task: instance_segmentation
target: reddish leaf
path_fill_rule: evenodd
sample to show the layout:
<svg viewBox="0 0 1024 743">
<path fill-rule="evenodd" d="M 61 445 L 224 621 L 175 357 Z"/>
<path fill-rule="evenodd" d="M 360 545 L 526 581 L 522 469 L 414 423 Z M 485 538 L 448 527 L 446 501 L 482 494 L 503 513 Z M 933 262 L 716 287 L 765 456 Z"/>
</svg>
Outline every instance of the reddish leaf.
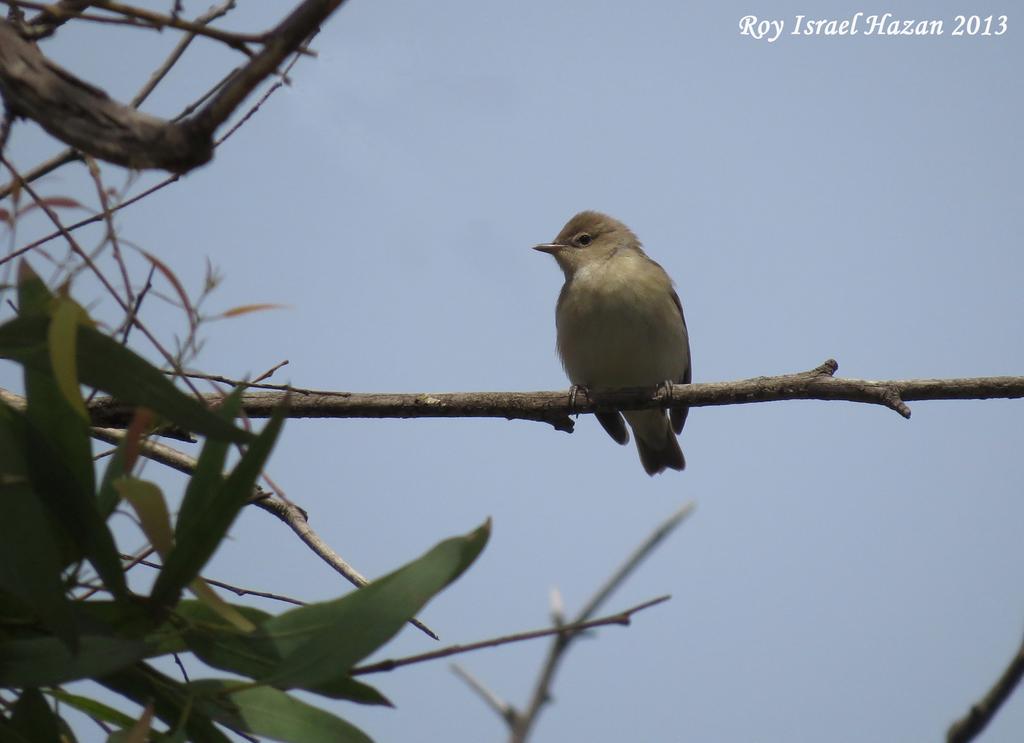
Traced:
<svg viewBox="0 0 1024 743">
<path fill-rule="evenodd" d="M 269 303 L 260 303 L 258 304 L 251 304 L 239 306 L 229 309 L 222 313 L 220 317 L 225 318 L 238 316 L 254 312 L 272 309 L 285 309 L 285 305 Z"/>
</svg>

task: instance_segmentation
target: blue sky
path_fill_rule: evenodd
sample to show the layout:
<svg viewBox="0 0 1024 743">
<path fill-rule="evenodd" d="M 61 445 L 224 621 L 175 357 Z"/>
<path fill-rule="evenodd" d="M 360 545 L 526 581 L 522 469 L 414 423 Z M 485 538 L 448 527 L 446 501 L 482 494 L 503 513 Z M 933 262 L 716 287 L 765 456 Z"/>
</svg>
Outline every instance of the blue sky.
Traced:
<svg viewBox="0 0 1024 743">
<path fill-rule="evenodd" d="M 567 387 L 554 350 L 554 303 L 563 277 L 549 257 L 531 251 L 580 209 L 604 210 L 628 224 L 676 281 L 691 333 L 695 381 L 717 381 L 806 370 L 834 356 L 844 376 L 879 379 L 1022 374 L 1024 204 L 1022 119 L 1024 50 L 1013 6 L 974 3 L 972 13 L 1010 14 L 1003 37 L 951 37 L 956 3 L 897 2 L 878 7 L 816 2 L 817 17 L 844 19 L 859 11 L 947 21 L 941 38 L 783 37 L 771 44 L 739 35 L 743 15 L 786 20 L 809 10 L 800 3 L 371 2 L 351 0 L 328 23 L 284 89 L 200 170 L 118 216 L 122 235 L 159 256 L 196 290 L 209 257 L 226 276 L 208 310 L 255 302 L 281 302 L 287 309 L 206 325 L 198 367 L 238 377 L 290 360 L 274 380 L 306 387 L 360 391 L 538 390 Z M 674 599 L 576 646 L 564 664 L 534 741 L 934 741 L 992 683 L 1020 642 L 1024 621 L 1020 401 L 915 402 L 910 422 L 883 408 L 837 402 L 794 402 L 693 409 L 682 437 L 688 470 L 648 479 L 631 448 L 619 448 L 585 415 L 571 437 L 539 424 L 483 420 L 291 421 L 269 470 L 331 545 L 366 575 L 382 575 L 447 536 L 494 518 L 493 539 L 477 565 L 421 615 L 450 644 L 546 625 L 549 588 L 558 586 L 571 613 L 659 521 L 689 499 L 697 511 L 608 605 L 613 610 L 668 592 Z M 334 708 L 382 741 L 503 739 L 502 724 L 441 661 L 373 679 L 398 709 Z M 206 575 L 313 600 L 348 590 L 278 523 L 256 511 L 243 515 Z M 129 99 L 176 40 L 175 35 L 68 28 L 42 48 L 63 64 L 121 99 Z M 459 662 L 506 700 L 524 705 L 547 646 L 543 641 L 465 656 Z M 146 110 L 174 114 L 238 57 L 199 42 Z M 1024 733 L 1024 698 L 1017 692 L 982 740 L 1019 741 Z M 56 150 L 56 144 L 20 126 L 8 151 L 24 169 Z M 91 198 L 84 176 L 68 169 L 41 182 L 43 192 Z M 226 28 L 262 29 L 281 9 L 245 2 Z M 167 335 L 182 330 L 181 316 L 154 302 L 147 320 Z M 408 629 L 383 654 L 389 658 L 434 647 Z M 83 279 L 75 293 L 101 316 L 114 317 L 109 301 Z M 173 494 L 181 484 L 152 465 L 147 471 Z"/>
</svg>

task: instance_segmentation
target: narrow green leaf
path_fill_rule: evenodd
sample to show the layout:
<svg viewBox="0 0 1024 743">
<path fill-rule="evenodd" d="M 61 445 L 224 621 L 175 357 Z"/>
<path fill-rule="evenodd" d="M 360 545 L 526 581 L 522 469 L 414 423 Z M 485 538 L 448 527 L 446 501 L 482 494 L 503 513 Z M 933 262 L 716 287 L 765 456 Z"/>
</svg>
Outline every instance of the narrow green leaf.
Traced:
<svg viewBox="0 0 1024 743">
<path fill-rule="evenodd" d="M 116 731 L 108 737 L 107 743 L 146 743 L 151 740 L 151 725 L 154 713 L 153 703 L 151 701 L 145 708 L 140 718 L 136 720 L 126 729 Z"/>
<path fill-rule="evenodd" d="M 190 650 L 207 665 L 250 678 L 262 678 L 273 672 L 282 663 L 282 649 L 288 649 L 288 638 L 268 635 L 261 626 L 271 619 L 272 615 L 250 607 L 235 606 L 249 621 L 258 626 L 255 632 L 241 632 L 204 604 L 194 601 L 181 601 L 174 612 L 187 625 L 182 635 L 183 643 L 177 646 L 164 645 L 163 652 Z M 302 687 L 309 691 L 333 698 L 350 700 L 361 704 L 391 706 L 391 702 L 375 688 L 350 678 L 338 678 L 319 685 Z"/>
<path fill-rule="evenodd" d="M 21 414 L 0 404 L 0 510 L 4 514 L 0 520 L 0 587 L 19 598 L 41 622 L 73 650 L 77 641 L 77 630 L 61 578 L 62 566 L 59 547 L 44 506 L 30 486 L 27 476 L 23 446 L 25 438 L 26 422 Z"/>
<path fill-rule="evenodd" d="M 52 439 L 32 425 L 27 425 L 25 437 L 33 491 L 42 499 L 52 524 L 56 524 L 61 534 L 74 541 L 80 551 L 77 555 L 64 555 L 65 564 L 83 554 L 88 557 L 107 587 L 117 598 L 127 596 L 127 588 L 118 553 L 112 536 L 97 508 L 96 498 L 92 489 L 84 490 L 78 479 L 69 469 L 64 457 L 52 448 Z M 69 412 L 70 419 L 64 421 L 70 425 L 77 425 L 78 418 Z M 28 403 L 31 409 L 32 401 L 31 396 Z"/>
<path fill-rule="evenodd" d="M 10 723 L 0 716 L 0 743 L 36 743 L 36 741 L 25 736 L 13 729 Z"/>
<path fill-rule="evenodd" d="M 27 687 L 50 686 L 83 678 L 88 678 L 112 672 L 129 664 L 146 655 L 148 646 L 142 642 L 103 636 L 83 635 L 80 639 L 77 654 L 73 653 L 57 638 L 49 637 L 10 639 L 0 642 L 0 687 Z"/>
<path fill-rule="evenodd" d="M 12 729 L 32 741 L 57 743 L 60 738 L 60 727 L 56 716 L 38 689 L 30 688 L 23 690 L 14 705 L 10 723 Z"/>
<path fill-rule="evenodd" d="M 222 695 L 225 689 L 238 686 L 236 681 L 210 679 L 194 682 L 189 686 L 203 695 L 196 700 L 196 706 L 215 720 L 230 727 L 274 740 L 298 743 L 373 743 L 367 735 L 350 723 L 315 707 L 300 701 L 279 690 L 265 687 L 252 688 L 232 693 L 223 699 L 224 703 L 216 706 L 205 702 L 209 698 Z"/>
<path fill-rule="evenodd" d="M 24 316 L 28 315 L 49 316 L 50 306 L 53 296 L 44 283 L 34 271 L 24 258 L 18 264 L 18 313 Z"/>
<path fill-rule="evenodd" d="M 147 407 L 174 424 L 196 433 L 237 443 L 246 443 L 252 439 L 252 435 L 217 416 L 201 402 L 179 390 L 165 375 L 147 361 L 98 330 L 80 325 L 77 331 L 76 358 L 80 382 L 106 392 L 119 401 L 127 405 Z M 0 358 L 8 358 L 34 369 L 51 369 L 46 342 L 49 325 L 49 318 L 37 316 L 19 316 L 0 326 Z"/>
<path fill-rule="evenodd" d="M 73 603 L 76 620 L 83 634 L 99 635 L 149 641 L 149 636 L 166 621 L 166 613 L 151 605 L 145 597 L 133 595 L 129 602 L 101 600 L 78 601 Z"/>
<path fill-rule="evenodd" d="M 255 483 L 273 447 L 284 420 L 283 410 L 278 410 L 271 418 L 259 435 L 250 445 L 230 475 L 214 491 L 193 496 L 202 502 L 190 508 L 187 529 L 178 529 L 174 548 L 168 556 L 151 592 L 151 598 L 158 603 L 167 605 L 176 603 L 184 586 L 192 582 L 217 548 L 241 509 L 252 495 Z"/>
<path fill-rule="evenodd" d="M 51 525 L 44 508 L 27 484 L 0 484 L 0 508 L 3 512 L 0 522 L 0 587 L 16 596 L 71 650 L 77 645 L 77 630 L 61 578 L 61 563 L 59 551 L 51 532 Z"/>
<path fill-rule="evenodd" d="M 124 467 L 125 462 L 124 449 L 126 444 L 123 440 L 108 459 L 107 465 L 97 495 L 97 508 L 104 519 L 108 518 L 116 507 L 120 497 L 114 487 L 116 481 L 127 474 Z"/>
<path fill-rule="evenodd" d="M 76 355 L 77 332 L 84 310 L 69 298 L 62 297 L 56 301 L 48 333 L 48 343 L 51 365 L 57 386 L 72 410 L 88 423 L 89 418 L 78 382 Z"/>
<path fill-rule="evenodd" d="M 370 706 L 381 706 L 394 707 L 393 703 L 387 697 L 374 687 L 352 678 L 341 678 L 309 690 L 334 698 L 345 699 L 357 703 Z"/>
<path fill-rule="evenodd" d="M 172 731 L 183 729 L 191 743 L 231 743 L 230 739 L 215 726 L 205 708 L 222 704 L 217 700 L 204 700 L 204 710 L 200 709 L 194 694 L 187 686 L 157 671 L 146 663 L 138 663 L 131 667 L 96 679 L 100 684 L 144 706 L 153 701 L 156 714 Z"/>
<path fill-rule="evenodd" d="M 196 597 L 239 630 L 245 632 L 253 632 L 257 626 L 251 622 L 231 604 L 225 601 L 201 578 L 197 577 L 189 585 L 189 589 Z"/>
<path fill-rule="evenodd" d="M 349 669 L 393 637 L 432 597 L 460 575 L 478 556 L 489 538 L 490 521 L 466 536 L 446 540 L 415 561 L 384 577 L 335 601 L 310 605 L 289 611 L 264 623 L 263 630 L 278 643 L 283 661 L 276 670 L 263 678 L 264 682 L 283 688 L 296 687 L 310 688 L 348 677 Z"/>
<path fill-rule="evenodd" d="M 169 512 L 162 492 L 156 484 L 136 478 L 124 477 L 114 482 L 113 486 L 122 499 L 126 500 L 132 507 L 139 519 L 140 525 L 145 535 L 161 557 L 165 556 L 171 551 L 173 544 L 173 533 L 171 527 Z"/>
<path fill-rule="evenodd" d="M 38 363 L 24 367 L 27 404 L 24 435 L 26 458 L 31 486 L 46 507 L 48 517 L 60 533 L 65 563 L 78 559 L 82 553 L 88 557 L 110 591 L 117 597 L 126 596 L 127 589 L 114 541 L 95 505 L 95 477 L 87 422 L 76 412 L 58 385 L 53 372 L 47 345 L 50 320 L 45 314 L 54 303 L 53 297 L 25 262 L 20 265 L 18 293 L 19 305 L 26 314 L 11 323 L 29 322 L 37 328 L 34 337 L 26 348 Z M 78 550 L 67 550 L 68 540 L 73 541 Z M 79 326 L 80 330 L 97 331 Z M 0 332 L 11 324 L 0 326 Z"/>
<path fill-rule="evenodd" d="M 207 501 L 223 487 L 225 459 L 230 445 L 227 441 L 211 438 L 207 438 L 197 459 L 196 467 L 189 480 L 176 520 L 176 537 L 180 539 L 183 534 L 191 533 L 200 524 Z M 236 416 L 241 404 L 242 387 L 238 387 L 230 393 L 216 413 L 227 421 L 232 421 Z"/>
<path fill-rule="evenodd" d="M 71 694 L 59 688 L 46 690 L 46 693 L 62 703 L 79 711 L 94 719 L 122 727 L 130 727 L 135 721 L 127 715 L 92 698 Z"/>
</svg>

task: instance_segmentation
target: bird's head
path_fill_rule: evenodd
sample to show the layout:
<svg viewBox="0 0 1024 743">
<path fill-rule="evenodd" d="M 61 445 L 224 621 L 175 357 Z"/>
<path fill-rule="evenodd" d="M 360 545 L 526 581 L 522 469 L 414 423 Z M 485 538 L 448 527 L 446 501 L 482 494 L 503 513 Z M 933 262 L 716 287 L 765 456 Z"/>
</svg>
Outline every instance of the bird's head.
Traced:
<svg viewBox="0 0 1024 743">
<path fill-rule="evenodd" d="M 535 250 L 551 254 L 556 260 L 569 280 L 581 268 L 609 259 L 618 252 L 624 250 L 640 250 L 640 244 L 636 236 L 626 225 L 611 217 L 595 211 L 584 211 L 575 215 L 562 229 L 553 242 L 534 246 Z"/>
</svg>

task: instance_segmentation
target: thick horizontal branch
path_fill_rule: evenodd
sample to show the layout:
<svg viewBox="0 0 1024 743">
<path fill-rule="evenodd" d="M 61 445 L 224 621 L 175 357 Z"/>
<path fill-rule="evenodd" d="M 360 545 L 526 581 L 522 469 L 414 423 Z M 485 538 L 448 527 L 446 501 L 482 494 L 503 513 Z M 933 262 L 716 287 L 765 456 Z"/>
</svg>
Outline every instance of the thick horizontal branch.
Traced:
<svg viewBox="0 0 1024 743">
<path fill-rule="evenodd" d="M 305 0 L 273 29 L 256 37 L 263 46 L 195 115 L 180 122 L 166 121 L 115 101 L 104 92 L 47 59 L 36 45 L 21 37 L 15 24 L 0 20 L 0 91 L 11 114 L 32 119 L 50 134 L 74 148 L 100 159 L 134 169 L 158 168 L 181 174 L 208 162 L 213 154 L 213 133 L 263 80 L 274 74 L 280 64 L 311 36 L 343 0 Z M 221 41 L 245 49 L 238 35 L 224 34 L 199 25 L 175 21 L 171 25 L 186 26 L 191 32 L 217 36 Z M 98 4 L 124 13 L 127 8 L 113 3 Z"/>
<path fill-rule="evenodd" d="M 212 155 L 212 136 L 191 131 L 183 124 L 175 124 L 137 110 L 113 100 L 103 91 L 78 78 L 47 59 L 35 45 L 21 38 L 13 25 L 0 20 L 0 91 L 9 110 L 16 115 L 32 119 L 57 139 L 81 151 L 101 159 L 131 168 L 161 168 L 176 172 L 184 172 L 208 161 Z"/>
<path fill-rule="evenodd" d="M 881 381 L 839 378 L 832 376 L 839 365 L 832 359 L 811 371 L 772 377 L 759 377 L 731 382 L 715 382 L 610 391 L 597 394 L 580 391 L 571 407 L 568 391 L 447 393 L 361 393 L 292 389 L 289 418 L 428 418 L 477 417 L 543 421 L 562 431 L 573 431 L 572 415 L 606 410 L 639 409 L 684 405 L 696 407 L 790 400 L 836 400 L 883 405 L 909 418 L 908 400 L 1001 399 L 1024 398 L 1024 377 L 991 377 Z M 93 424 L 113 427 L 127 425 L 132 410 L 109 399 L 97 399 L 91 406 Z M 268 417 L 284 400 L 285 392 L 248 392 L 243 398 L 244 413 L 253 418 Z M 209 396 L 212 405 L 220 399 L 216 394 Z"/>
</svg>

